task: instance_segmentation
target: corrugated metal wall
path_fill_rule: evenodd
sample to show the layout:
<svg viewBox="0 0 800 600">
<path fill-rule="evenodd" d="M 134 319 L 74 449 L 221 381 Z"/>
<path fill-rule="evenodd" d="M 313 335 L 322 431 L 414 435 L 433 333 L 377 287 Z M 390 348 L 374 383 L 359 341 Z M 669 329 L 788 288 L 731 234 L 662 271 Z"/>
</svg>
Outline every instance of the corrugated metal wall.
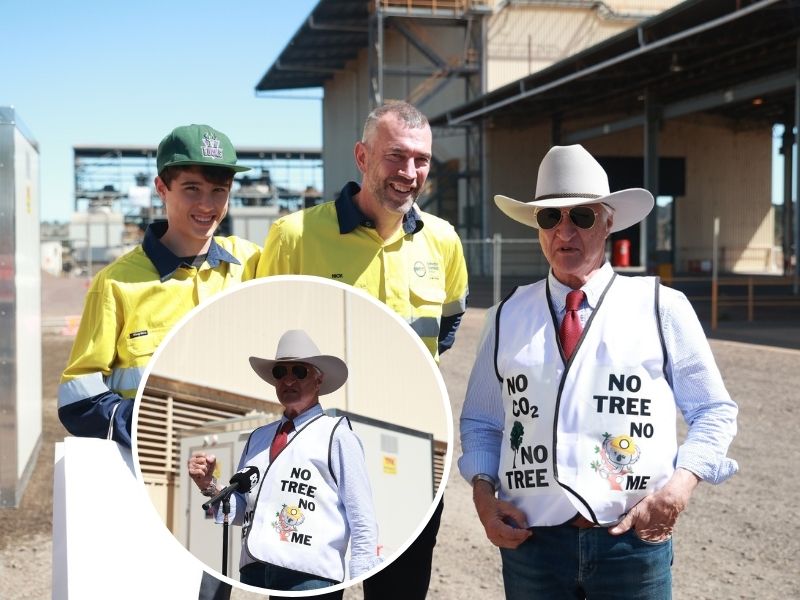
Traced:
<svg viewBox="0 0 800 600">
<path fill-rule="evenodd" d="M 487 92 L 526 76 L 585 49 L 635 25 L 645 17 L 654 15 L 677 3 L 676 1 L 642 0 L 612 0 L 602 3 L 597 2 L 565 1 L 512 1 L 490 18 L 487 30 Z"/>
</svg>

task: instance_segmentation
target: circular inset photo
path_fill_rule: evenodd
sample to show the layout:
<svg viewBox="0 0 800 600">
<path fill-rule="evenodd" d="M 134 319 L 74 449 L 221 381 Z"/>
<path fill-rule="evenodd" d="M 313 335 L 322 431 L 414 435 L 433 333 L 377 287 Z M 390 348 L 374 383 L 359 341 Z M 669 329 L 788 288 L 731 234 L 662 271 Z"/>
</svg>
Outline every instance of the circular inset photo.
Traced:
<svg viewBox="0 0 800 600">
<path fill-rule="evenodd" d="M 451 462 L 452 420 L 446 389 L 437 367 L 421 340 L 401 318 L 370 296 L 349 286 L 315 277 L 291 276 L 263 278 L 234 288 L 189 313 L 161 344 L 149 365 L 137 397 L 133 440 L 137 473 L 161 519 L 180 544 L 218 576 L 251 591 L 266 590 L 290 596 L 331 592 L 366 578 L 394 560 L 420 533 L 441 498 Z"/>
</svg>

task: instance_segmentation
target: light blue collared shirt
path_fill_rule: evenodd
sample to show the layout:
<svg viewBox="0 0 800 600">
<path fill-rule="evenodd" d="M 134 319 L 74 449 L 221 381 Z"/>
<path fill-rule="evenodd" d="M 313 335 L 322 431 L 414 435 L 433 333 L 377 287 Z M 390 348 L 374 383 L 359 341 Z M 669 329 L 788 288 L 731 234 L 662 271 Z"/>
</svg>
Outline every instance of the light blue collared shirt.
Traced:
<svg viewBox="0 0 800 600">
<path fill-rule="evenodd" d="M 668 358 L 666 375 L 671 384 L 676 404 L 688 425 L 687 437 L 679 447 L 676 466 L 690 471 L 705 481 L 716 484 L 726 480 L 738 471 L 738 463 L 725 455 L 737 429 L 736 420 L 738 408 L 726 390 L 703 329 L 690 303 L 683 293 L 664 286 L 660 286 L 659 311 Z M 505 417 L 501 386 L 497 380 L 494 368 L 495 322 L 496 306 L 488 311 L 475 362 L 470 376 L 460 421 L 462 454 L 458 462 L 460 473 L 468 481 L 481 472 L 497 479 Z M 586 295 L 578 314 L 582 324 L 587 322 L 614 272 L 607 262 L 582 288 Z M 551 270 L 548 278 L 553 306 L 560 325 L 566 310 L 566 295 L 572 289 L 557 280 Z"/>
</svg>

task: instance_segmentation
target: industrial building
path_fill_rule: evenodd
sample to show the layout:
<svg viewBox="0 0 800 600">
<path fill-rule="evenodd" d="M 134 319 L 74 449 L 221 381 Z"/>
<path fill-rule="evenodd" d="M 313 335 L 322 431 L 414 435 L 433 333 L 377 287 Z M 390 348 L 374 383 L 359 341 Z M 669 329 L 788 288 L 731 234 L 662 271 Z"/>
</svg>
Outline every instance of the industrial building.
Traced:
<svg viewBox="0 0 800 600">
<path fill-rule="evenodd" d="M 331 199 L 345 181 L 359 177 L 349 155 L 367 111 L 385 100 L 406 98 L 428 114 L 434 127 L 434 163 L 422 207 L 453 222 L 465 243 L 472 277 L 489 274 L 499 266 L 505 274 L 539 276 L 547 270 L 537 244 L 504 244 L 502 265 L 492 259 L 491 235 L 512 242 L 535 237 L 531 231 L 504 217 L 491 200 L 496 192 L 522 199 L 533 197 L 537 165 L 550 145 L 580 143 L 597 156 L 609 174 L 612 190 L 633 186 L 646 187 L 658 198 L 657 207 L 644 223 L 614 235 L 608 250 L 621 241 L 630 254 L 616 266 L 638 272 L 710 272 L 715 252 L 720 273 L 790 274 L 797 268 L 797 211 L 791 209 L 791 198 L 798 185 L 797 167 L 792 165 L 793 128 L 800 110 L 798 67 L 799 4 L 793 0 L 686 1 L 681 3 L 615 0 L 593 2 L 578 0 L 418 0 L 321 0 L 255 88 L 262 93 L 292 88 L 323 88 L 323 194 Z M 772 200 L 773 127 L 784 125 L 781 163 L 784 209 L 778 222 Z M 714 238 L 714 220 L 719 219 L 719 234 Z"/>
<path fill-rule="evenodd" d="M 163 207 L 152 183 L 156 175 L 156 146 L 97 145 L 73 145 L 74 169 L 74 211 L 70 221 L 67 239 L 70 254 L 66 264 L 91 272 L 99 265 L 107 264 L 140 242 L 146 225 L 163 217 Z M 237 148 L 238 161 L 252 170 L 237 175 L 232 189 L 228 214 L 219 227 L 218 235 L 235 235 L 262 244 L 271 223 L 281 215 L 306 206 L 312 206 L 321 200 L 322 170 L 321 152 L 318 148 L 256 147 Z"/>
</svg>

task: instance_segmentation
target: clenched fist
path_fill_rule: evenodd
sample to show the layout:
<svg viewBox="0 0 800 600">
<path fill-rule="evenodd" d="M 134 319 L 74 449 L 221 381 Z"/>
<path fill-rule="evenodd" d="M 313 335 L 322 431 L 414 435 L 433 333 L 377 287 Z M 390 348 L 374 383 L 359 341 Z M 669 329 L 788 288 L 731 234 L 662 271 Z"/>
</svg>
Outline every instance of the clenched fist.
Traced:
<svg viewBox="0 0 800 600">
<path fill-rule="evenodd" d="M 217 458 L 213 455 L 208 455 L 200 452 L 194 454 L 188 461 L 188 471 L 190 476 L 201 491 L 207 490 L 214 482 L 213 477 Z"/>
</svg>

